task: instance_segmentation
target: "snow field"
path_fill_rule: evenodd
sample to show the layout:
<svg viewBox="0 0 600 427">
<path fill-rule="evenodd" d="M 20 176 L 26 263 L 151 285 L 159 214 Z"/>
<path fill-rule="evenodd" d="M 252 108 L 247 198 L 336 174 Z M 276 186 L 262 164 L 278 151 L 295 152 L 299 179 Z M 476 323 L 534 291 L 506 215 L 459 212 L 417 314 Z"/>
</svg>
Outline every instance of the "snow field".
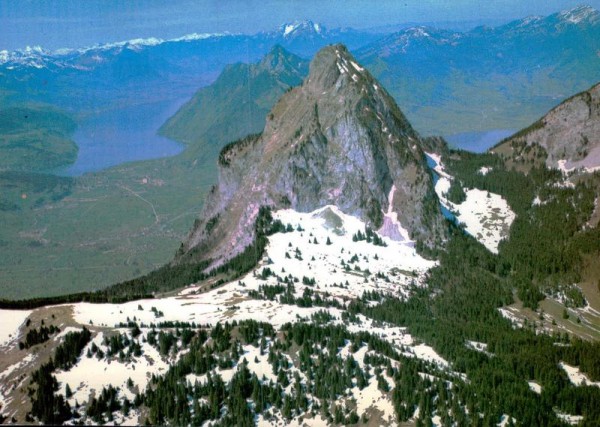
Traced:
<svg viewBox="0 0 600 427">
<path fill-rule="evenodd" d="M 351 237 L 359 231 L 365 233 L 365 224 L 356 218 L 344 214 L 334 206 L 328 206 L 311 213 L 300 213 L 290 210 L 275 212 L 273 217 L 293 226 L 295 231 L 287 233 L 280 233 L 270 236 L 265 258 L 267 262 L 239 280 L 202 294 L 193 294 L 198 288 L 193 286 L 184 290 L 176 297 L 142 300 L 119 304 L 102 304 L 80 303 L 74 304 L 74 317 L 79 323 L 103 326 L 110 326 L 130 320 L 148 324 L 167 320 L 208 324 L 227 321 L 252 319 L 271 323 L 276 327 L 296 321 L 298 317 L 309 317 L 322 308 L 316 307 L 304 308 L 282 305 L 275 301 L 250 300 L 247 293 L 251 290 L 258 290 L 260 285 L 276 285 L 278 280 L 272 276 L 263 281 L 259 275 L 266 266 L 281 277 L 292 275 L 300 280 L 295 286 L 297 297 L 301 297 L 306 287 L 301 281 L 304 276 L 316 279 L 316 285 L 310 287 L 314 292 L 327 293 L 332 297 L 344 300 L 360 297 L 364 291 L 376 291 L 398 296 L 408 296 L 411 285 L 419 286 L 423 283 L 425 272 L 436 264 L 419 256 L 411 245 L 382 237 L 388 247 L 376 246 L 365 241 L 354 242 Z M 342 260 L 352 268 L 347 273 L 342 266 Z M 377 272 L 385 275 L 389 281 L 376 276 Z M 330 309 L 335 316 L 340 314 L 336 309 Z M 304 231 L 296 231 L 299 224 Z M 328 238 L 332 241 L 330 245 L 326 244 Z M 357 261 L 349 263 L 354 256 Z M 371 275 L 364 276 L 367 269 Z M 161 311 L 164 316 L 156 317 Z M 357 265 L 360 271 L 354 271 Z"/>
<path fill-rule="evenodd" d="M 303 307 L 282 304 L 277 301 L 257 300 L 249 297 L 249 291 L 258 291 L 261 285 L 274 285 L 278 283 L 276 276 L 284 277 L 291 275 L 299 280 L 294 285 L 296 297 L 301 297 L 307 287 L 324 298 L 334 298 L 342 303 L 362 296 L 364 291 L 374 291 L 399 297 L 408 297 L 413 286 L 422 286 L 428 270 L 437 264 L 419 257 L 410 241 L 399 241 L 383 236 L 386 247 L 374 245 L 365 241 L 353 241 L 353 234 L 365 232 L 365 224 L 356 218 L 346 215 L 334 206 L 327 206 L 310 213 L 301 213 L 290 210 L 276 211 L 273 216 L 285 225 L 290 224 L 294 231 L 270 235 L 264 259 L 256 269 L 240 279 L 204 293 L 199 293 L 199 286 L 192 284 L 177 295 L 169 298 L 140 300 L 121 304 L 97 304 L 83 303 L 73 304 L 75 320 L 84 325 L 91 323 L 96 326 L 110 327 L 131 321 L 146 325 L 167 321 L 194 322 L 199 325 L 213 325 L 219 322 L 249 319 L 271 323 L 276 329 L 286 323 L 305 320 L 318 311 L 325 310 L 335 318 L 334 323 L 341 324 L 341 310 L 335 308 Z M 74 392 L 69 404 L 87 402 L 92 394 L 111 384 L 121 390 L 121 396 L 133 400 L 134 396 L 125 386 L 129 377 L 141 391 L 145 388 L 152 374 L 164 374 L 169 367 L 155 348 L 142 341 L 140 335 L 140 342 L 143 346 L 143 355 L 130 362 L 122 363 L 114 359 L 110 361 L 85 357 L 91 341 L 83 351 L 79 363 L 69 371 L 56 373 L 62 393 L 67 382 Z M 365 331 L 377 335 L 391 343 L 402 355 L 420 358 L 447 369 L 450 365 L 430 347 L 424 344 L 416 345 L 406 329 L 383 324 L 359 315 L 358 322 L 346 325 L 350 332 Z M 364 390 L 352 390 L 360 412 L 368 408 L 375 408 L 387 423 L 393 422 L 394 412 L 391 402 L 377 387 L 377 380 L 374 376 Z M 247 360 L 247 367 L 261 379 L 276 381 L 276 377 L 268 360 L 268 348 L 261 357 L 259 348 L 247 344 L 237 363 Z M 237 365 L 233 369 L 215 370 L 227 383 L 237 371 Z M 363 366 L 367 347 L 362 347 L 353 357 Z M 206 375 L 197 376 L 190 373 L 186 378 L 190 383 L 206 381 Z M 338 353 L 344 359 L 350 356 L 349 344 Z M 317 426 L 323 422 L 318 416 L 304 421 Z M 92 340 L 100 347 L 104 334 L 99 332 Z M 389 218 L 400 233 L 401 225 L 396 218 Z M 305 277 L 316 280 L 314 285 L 306 284 L 301 279 Z M 263 275 L 264 268 L 269 268 L 273 275 Z M 385 377 L 386 379 L 392 388 L 394 379 Z M 342 261 L 350 267 L 350 271 L 345 271 Z M 293 366 L 290 370 L 292 375 L 297 369 Z M 261 417 L 258 424 L 266 422 Z M 298 371 L 303 380 L 305 375 Z"/>
<path fill-rule="evenodd" d="M 467 196 L 465 201 L 459 205 L 452 205 L 454 210 L 458 212 L 457 219 L 466 225 L 466 230 L 479 241 L 489 250 L 494 253 L 498 253 L 498 243 L 507 236 L 511 225 L 516 216 L 509 206 L 505 199 L 499 195 L 478 189 L 470 189 L 465 191 Z"/>
<path fill-rule="evenodd" d="M 32 311 L 30 310 L 8 310 L 0 309 L 0 347 L 4 347 L 14 342 L 17 337 L 20 328 Z"/>
<path fill-rule="evenodd" d="M 498 243 L 507 236 L 511 225 L 516 216 L 504 198 L 497 194 L 477 189 L 470 189 L 464 188 L 466 199 L 462 204 L 455 204 L 449 201 L 445 195 L 449 191 L 453 177 L 445 172 L 440 156 L 434 153 L 426 153 L 435 163 L 434 171 L 438 174 L 439 178 L 435 186 L 435 191 L 443 206 L 455 214 L 459 223 L 464 223 L 466 231 L 493 253 L 498 253 Z M 479 174 L 485 175 L 492 169 L 483 167 L 479 170 Z"/>
<path fill-rule="evenodd" d="M 85 347 L 77 364 L 68 371 L 57 371 L 55 375 L 60 385 L 60 392 L 64 395 L 67 383 L 72 390 L 73 395 L 68 401 L 73 408 L 76 401 L 81 404 L 88 402 L 93 392 L 98 396 L 104 387 L 112 386 L 120 389 L 119 397 L 126 397 L 132 402 L 135 396 L 127 386 L 127 382 L 130 377 L 140 391 L 144 391 L 153 373 L 159 375 L 165 374 L 169 366 L 163 359 L 156 348 L 147 343 L 142 341 L 142 334 L 138 337 L 142 350 L 142 355 L 127 362 L 121 362 L 117 359 L 106 360 L 106 357 L 99 361 L 95 354 L 90 359 L 85 355 L 94 342 L 99 348 L 103 347 L 104 334 L 100 332 Z"/>
<path fill-rule="evenodd" d="M 537 394 L 541 394 L 542 390 L 542 386 L 536 382 L 534 381 L 527 381 L 530 389 Z"/>
</svg>

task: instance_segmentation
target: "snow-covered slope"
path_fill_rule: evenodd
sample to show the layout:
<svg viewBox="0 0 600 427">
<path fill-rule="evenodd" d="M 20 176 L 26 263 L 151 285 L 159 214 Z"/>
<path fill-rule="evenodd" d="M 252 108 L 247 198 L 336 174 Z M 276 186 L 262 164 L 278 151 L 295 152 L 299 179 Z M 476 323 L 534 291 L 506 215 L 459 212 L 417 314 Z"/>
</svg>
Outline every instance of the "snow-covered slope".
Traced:
<svg viewBox="0 0 600 427">
<path fill-rule="evenodd" d="M 221 321 L 251 319 L 268 322 L 276 326 L 293 321 L 299 316 L 308 317 L 319 308 L 295 308 L 294 313 L 275 301 L 262 301 L 249 298 L 250 291 L 258 291 L 261 285 L 277 285 L 276 275 L 282 277 L 290 275 L 300 280 L 295 286 L 295 295 L 300 298 L 308 286 L 316 293 L 342 301 L 361 297 L 364 291 L 373 291 L 407 297 L 412 286 L 422 285 L 425 273 L 436 264 L 419 256 L 410 242 L 399 242 L 386 237 L 381 237 L 387 246 L 377 246 L 366 241 L 354 241 L 353 237 L 359 232 L 365 234 L 366 225 L 357 218 L 345 214 L 334 206 L 327 206 L 310 213 L 301 213 L 290 210 L 274 212 L 274 219 L 279 220 L 285 225 L 290 224 L 293 231 L 271 235 L 262 265 L 238 281 L 201 294 L 199 287 L 192 286 L 175 297 L 128 302 L 123 304 L 101 304 L 80 303 L 75 305 L 75 319 L 82 324 L 110 326 L 136 318 L 138 322 L 151 323 L 157 321 L 155 311 L 161 311 L 167 320 L 213 324 Z M 306 285 L 302 283 L 303 276 L 315 280 L 315 285 Z M 274 274 L 266 277 L 261 273 L 267 268 Z"/>
<path fill-rule="evenodd" d="M 467 199 L 460 204 L 454 204 L 447 199 L 446 194 L 450 188 L 453 177 L 446 173 L 440 157 L 434 153 L 426 153 L 435 163 L 434 171 L 440 176 L 435 185 L 435 191 L 444 207 L 455 214 L 457 221 L 465 225 L 465 230 L 479 241 L 489 250 L 494 253 L 498 253 L 498 245 L 501 240 L 507 237 L 510 227 L 516 216 L 504 198 L 497 194 L 477 189 L 463 188 Z M 490 169 L 482 167 L 481 174 L 486 174 Z"/>
<path fill-rule="evenodd" d="M 0 310 L 0 347 L 4 346 L 12 342 L 17 337 L 19 329 L 31 313 L 29 310 L 22 310 L 16 311 L 10 310 Z"/>
<path fill-rule="evenodd" d="M 419 257 L 410 241 L 400 241 L 366 232 L 365 223 L 333 206 L 326 206 L 310 213 L 282 210 L 273 213 L 273 221 L 281 221 L 286 231 L 271 234 L 264 258 L 255 269 L 239 280 L 210 290 L 193 284 L 173 297 L 135 301 L 121 304 L 101 304 L 79 303 L 56 307 L 72 311 L 72 322 L 92 329 L 93 335 L 76 364 L 69 371 L 56 371 L 59 390 L 73 408 L 88 401 L 109 386 L 118 387 L 120 398 L 133 401 L 136 393 L 144 391 L 153 375 L 162 376 L 187 350 L 172 351 L 161 355 L 152 324 L 177 321 L 209 326 L 226 322 L 252 320 L 268 322 L 277 329 L 287 323 L 300 321 L 307 322 L 318 312 L 325 309 L 334 325 L 345 325 L 350 333 L 370 333 L 390 343 L 399 354 L 429 362 L 433 369 L 449 370 L 450 365 L 430 347 L 414 340 L 405 329 L 377 322 L 360 315 L 349 323 L 342 318 L 346 305 L 366 292 L 404 298 L 423 283 L 428 270 L 437 264 Z M 351 392 L 360 413 L 369 410 L 387 424 L 394 422 L 395 417 L 390 393 L 381 390 L 381 379 L 371 375 L 363 388 L 354 387 Z M 266 352 L 247 344 L 234 367 L 215 368 L 211 373 L 220 375 L 226 383 L 231 380 L 239 366 L 243 363 L 260 378 L 276 380 Z M 282 277 L 293 283 L 294 298 L 306 297 L 307 293 L 330 304 L 302 306 L 264 298 L 265 288 L 282 285 Z M 338 351 L 342 361 L 351 357 L 362 367 L 366 362 L 365 356 L 377 356 L 376 352 L 366 347 L 351 351 L 350 344 Z M 139 355 L 125 349 L 123 354 L 109 354 L 109 340 L 117 335 L 140 346 Z M 116 423 L 135 424 L 140 422 L 140 413 L 133 409 L 129 414 L 115 413 Z M 31 312 L 19 312 L 10 328 L 12 337 L 7 344 L 14 346 L 18 327 Z M 3 402 L 12 402 L 13 387 L 1 389 Z M 59 343 L 73 327 L 68 326 L 51 341 Z M 131 328 L 123 328 L 131 322 L 141 325 L 141 332 L 134 336 Z M 196 376 L 189 374 L 187 379 L 190 383 L 206 381 L 206 375 Z M 260 425 L 276 423 L 278 414 L 272 413 L 275 418 L 258 420 Z M 22 364 L 9 367 L 10 378 L 15 378 Z M 394 379 L 383 373 L 383 378 L 393 387 Z M 310 422 L 318 425 L 324 421 L 317 416 Z M 298 369 L 292 368 L 289 373 L 303 375 Z M 66 396 L 67 384 L 73 395 Z M 376 298 L 368 304 L 378 304 Z"/>
</svg>

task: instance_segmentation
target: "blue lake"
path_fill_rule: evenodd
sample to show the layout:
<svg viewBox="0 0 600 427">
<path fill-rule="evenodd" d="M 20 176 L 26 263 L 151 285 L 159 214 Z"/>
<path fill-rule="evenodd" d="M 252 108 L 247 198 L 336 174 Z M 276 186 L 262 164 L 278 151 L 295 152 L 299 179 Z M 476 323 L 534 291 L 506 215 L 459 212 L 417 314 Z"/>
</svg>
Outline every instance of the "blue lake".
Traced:
<svg viewBox="0 0 600 427">
<path fill-rule="evenodd" d="M 514 134 L 516 130 L 504 129 L 496 129 L 492 130 L 475 132 L 468 132 L 444 136 L 451 148 L 456 148 L 477 153 L 481 153 L 486 151 L 502 140 Z"/>
<path fill-rule="evenodd" d="M 116 108 L 106 111 L 97 112 L 82 121 L 73 135 L 73 139 L 79 147 L 78 157 L 75 163 L 69 167 L 54 172 L 61 175 L 72 176 L 78 176 L 128 162 L 173 156 L 179 153 L 184 149 L 183 145 L 156 134 L 162 124 L 178 110 L 185 100 L 171 100 L 154 103 Z"/>
</svg>

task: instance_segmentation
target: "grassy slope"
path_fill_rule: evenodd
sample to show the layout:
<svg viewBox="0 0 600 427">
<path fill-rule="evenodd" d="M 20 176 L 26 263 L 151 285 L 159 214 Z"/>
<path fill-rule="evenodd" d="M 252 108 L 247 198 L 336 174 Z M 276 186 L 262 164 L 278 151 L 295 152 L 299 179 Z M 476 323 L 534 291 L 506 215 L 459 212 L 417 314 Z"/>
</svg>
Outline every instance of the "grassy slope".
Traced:
<svg viewBox="0 0 600 427">
<path fill-rule="evenodd" d="M 60 201 L 35 208 L 27 207 L 20 211 L 2 212 L 3 225 L 0 229 L 0 295 L 7 298 L 16 298 L 57 295 L 66 293 L 103 288 L 115 282 L 148 272 L 170 260 L 198 214 L 205 194 L 215 179 L 215 168 L 185 153 L 172 158 L 141 162 L 117 167 L 78 179 L 72 193 Z"/>
<path fill-rule="evenodd" d="M 51 107 L 41 106 L 34 107 L 13 107 L 0 110 L 0 170 L 37 171 L 49 170 L 73 163 L 76 159 L 78 150 L 77 146 L 70 138 L 76 126 L 74 121 L 68 116 Z"/>
</svg>

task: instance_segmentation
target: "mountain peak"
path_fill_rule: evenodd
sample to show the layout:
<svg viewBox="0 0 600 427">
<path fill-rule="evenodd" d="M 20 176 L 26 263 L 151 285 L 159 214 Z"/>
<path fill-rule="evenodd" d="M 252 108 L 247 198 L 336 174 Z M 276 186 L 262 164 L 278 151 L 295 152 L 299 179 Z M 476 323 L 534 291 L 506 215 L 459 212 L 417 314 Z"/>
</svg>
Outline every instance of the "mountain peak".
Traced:
<svg viewBox="0 0 600 427">
<path fill-rule="evenodd" d="M 276 70 L 280 68 L 291 59 L 297 57 L 278 44 L 275 44 L 271 49 L 263 58 L 260 63 L 260 67 L 265 69 Z"/>
<path fill-rule="evenodd" d="M 327 90 L 335 85 L 339 88 L 342 84 L 353 82 L 357 83 L 365 78 L 372 81 L 372 78 L 368 72 L 365 72 L 364 68 L 360 66 L 345 46 L 341 44 L 327 46 L 320 50 L 315 56 L 310 65 L 309 79 L 308 80 L 311 88 L 316 91 Z"/>
<path fill-rule="evenodd" d="M 278 44 L 271 49 L 255 67 L 251 67 L 256 72 L 266 72 L 278 76 L 278 79 L 290 86 L 295 86 L 301 83 L 308 70 L 308 62 L 296 55 L 288 51 Z"/>
<path fill-rule="evenodd" d="M 286 38 L 290 38 L 295 37 L 302 34 L 320 35 L 325 32 L 325 28 L 320 24 L 309 20 L 304 21 L 296 21 L 293 23 L 289 23 L 283 24 L 280 28 L 282 35 Z"/>
<path fill-rule="evenodd" d="M 284 94 L 270 112 L 263 132 L 230 144 L 221 151 L 219 158 L 219 184 L 208 196 L 202 215 L 183 247 L 179 260 L 196 259 L 210 260 L 212 268 L 238 254 L 251 244 L 254 237 L 253 225 L 262 206 L 268 206 L 275 210 L 291 208 L 299 212 L 310 212 L 328 205 L 336 206 L 345 213 L 360 219 L 382 235 L 411 244 L 416 240 L 430 247 L 436 246 L 444 237 L 445 231 L 421 145 L 421 140 L 387 92 L 355 60 L 344 45 L 331 45 L 320 50 L 311 62 L 309 75 L 303 84 Z"/>
<path fill-rule="evenodd" d="M 572 9 L 563 11 L 558 13 L 559 20 L 573 24 L 578 24 L 588 22 L 596 22 L 600 18 L 600 14 L 597 10 L 592 7 L 588 5 L 581 5 Z"/>
</svg>

